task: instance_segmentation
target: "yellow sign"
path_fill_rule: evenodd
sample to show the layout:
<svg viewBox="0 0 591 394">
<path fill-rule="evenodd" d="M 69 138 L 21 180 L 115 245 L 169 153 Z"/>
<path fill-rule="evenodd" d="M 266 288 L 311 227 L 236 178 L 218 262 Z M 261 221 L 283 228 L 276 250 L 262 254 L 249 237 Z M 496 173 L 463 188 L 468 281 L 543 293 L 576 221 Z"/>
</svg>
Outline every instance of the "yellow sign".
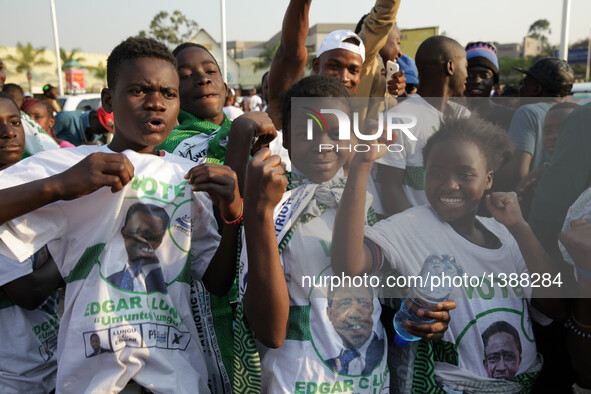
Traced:
<svg viewBox="0 0 591 394">
<path fill-rule="evenodd" d="M 420 28 L 412 29 L 405 29 L 401 30 L 401 49 L 402 53 L 414 59 L 418 48 L 423 41 L 428 38 L 435 35 L 439 35 L 439 29 L 438 25 L 433 27 Z"/>
</svg>

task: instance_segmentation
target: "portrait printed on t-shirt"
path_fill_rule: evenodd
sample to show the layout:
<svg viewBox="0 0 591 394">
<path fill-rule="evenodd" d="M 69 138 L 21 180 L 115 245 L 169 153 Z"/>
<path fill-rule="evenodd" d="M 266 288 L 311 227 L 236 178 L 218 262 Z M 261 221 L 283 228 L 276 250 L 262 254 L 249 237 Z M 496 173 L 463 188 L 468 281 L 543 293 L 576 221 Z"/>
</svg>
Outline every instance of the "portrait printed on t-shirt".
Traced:
<svg viewBox="0 0 591 394">
<path fill-rule="evenodd" d="M 326 328 L 322 331 L 311 322 L 312 339 L 319 356 L 333 372 L 345 375 L 370 375 L 375 368 L 383 361 L 385 341 L 381 332 L 375 328 L 374 323 L 380 318 L 375 312 L 380 309 L 376 307 L 377 300 L 374 295 L 373 289 L 366 287 L 329 287 L 326 292 L 326 298 L 312 298 L 310 302 L 319 303 L 318 311 L 325 311 L 324 315 L 317 318 L 324 320 Z"/>
<path fill-rule="evenodd" d="M 146 204 L 137 202 L 130 206 L 126 214 L 122 227 L 120 231 L 127 257 L 126 261 L 122 262 L 118 271 L 108 274 L 107 281 L 114 286 L 127 291 L 146 293 L 159 292 L 164 294 L 168 292 L 157 250 L 162 243 L 167 231 L 171 219 L 165 209 L 153 204 Z"/>
<path fill-rule="evenodd" d="M 91 332 L 84 333 L 84 336 L 86 355 L 87 358 L 93 357 L 105 353 L 112 353 L 113 351 L 111 350 L 109 340 L 103 335 L 101 339 L 101 331 Z M 103 332 L 107 332 L 109 330 L 103 330 Z"/>
<path fill-rule="evenodd" d="M 518 372 L 522 357 L 522 349 L 521 342 L 518 331 L 510 324 L 505 321 L 496 321 L 487 328 L 482 334 L 482 338 L 484 347 L 483 364 L 487 372 L 489 378 L 512 380 Z"/>
</svg>

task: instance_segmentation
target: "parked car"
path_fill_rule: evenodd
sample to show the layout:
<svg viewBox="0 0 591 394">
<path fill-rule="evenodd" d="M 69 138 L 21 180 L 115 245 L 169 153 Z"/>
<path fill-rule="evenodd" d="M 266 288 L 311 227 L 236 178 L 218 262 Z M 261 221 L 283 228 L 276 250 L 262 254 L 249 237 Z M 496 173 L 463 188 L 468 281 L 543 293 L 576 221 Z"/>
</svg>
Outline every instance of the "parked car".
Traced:
<svg viewBox="0 0 591 394">
<path fill-rule="evenodd" d="M 585 82 L 581 83 L 574 83 L 571 91 L 572 95 L 576 98 L 584 98 L 591 97 L 591 82 Z"/>
<path fill-rule="evenodd" d="M 86 94 L 71 95 L 61 96 L 58 97 L 58 101 L 60 105 L 64 111 L 70 111 L 79 110 L 84 112 L 92 109 L 97 110 L 101 105 L 101 95 L 98 93 L 88 93 Z"/>
</svg>

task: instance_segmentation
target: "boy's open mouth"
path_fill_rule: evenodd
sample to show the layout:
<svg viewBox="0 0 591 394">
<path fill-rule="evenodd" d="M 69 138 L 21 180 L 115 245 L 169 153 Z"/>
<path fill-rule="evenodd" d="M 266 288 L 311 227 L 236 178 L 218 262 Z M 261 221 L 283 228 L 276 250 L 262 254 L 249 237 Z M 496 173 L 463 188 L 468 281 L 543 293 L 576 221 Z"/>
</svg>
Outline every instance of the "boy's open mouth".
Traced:
<svg viewBox="0 0 591 394">
<path fill-rule="evenodd" d="M 146 124 L 151 131 L 159 132 L 164 130 L 165 124 L 163 120 L 159 119 L 153 119 L 146 122 Z"/>
</svg>

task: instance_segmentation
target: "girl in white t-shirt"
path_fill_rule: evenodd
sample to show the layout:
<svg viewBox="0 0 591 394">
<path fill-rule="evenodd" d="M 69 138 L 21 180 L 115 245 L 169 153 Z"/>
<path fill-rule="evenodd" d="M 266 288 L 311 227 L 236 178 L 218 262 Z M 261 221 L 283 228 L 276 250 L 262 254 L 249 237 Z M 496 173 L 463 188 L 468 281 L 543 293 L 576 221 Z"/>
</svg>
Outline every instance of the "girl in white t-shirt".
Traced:
<svg viewBox="0 0 591 394">
<path fill-rule="evenodd" d="M 469 277 L 475 279 L 455 288 L 451 296 L 457 303 L 457 309 L 451 313 L 449 328 L 439 342 L 421 341 L 412 348 L 409 364 L 412 370 L 399 372 L 399 365 L 391 364 L 390 369 L 406 376 L 395 383 L 391 391 L 444 390 L 449 392 L 489 390 L 515 392 L 530 388 L 541 368 L 541 361 L 537 356 L 528 308 L 532 292 L 529 285 L 536 278 L 546 278 L 545 284 L 557 285 L 549 258 L 521 214 L 515 193 L 493 193 L 484 198 L 493 218 L 476 217 L 480 201 L 492 185 L 494 172 L 511 153 L 512 147 L 506 135 L 491 124 L 476 118 L 463 118 L 447 114 L 442 122 L 440 130 L 429 139 L 423 150 L 426 173 L 426 193 L 429 204 L 410 209 L 369 227 L 363 225 L 364 188 L 373 162 L 385 151 L 384 147 L 355 156 L 334 226 L 332 264 L 350 274 L 360 274 L 370 271 L 371 267 L 384 265 L 384 269 L 394 269 L 404 276 L 417 275 L 426 257 L 433 253 L 453 255 Z M 560 318 L 564 311 L 552 308 L 554 304 L 536 298 L 531 301 L 547 314 Z M 556 295 L 557 286 L 533 288 L 535 297 Z M 510 277 L 522 280 L 508 283 Z M 407 330 L 415 324 L 406 321 Z M 503 330 L 510 325 L 520 334 L 512 330 Z"/>
</svg>

